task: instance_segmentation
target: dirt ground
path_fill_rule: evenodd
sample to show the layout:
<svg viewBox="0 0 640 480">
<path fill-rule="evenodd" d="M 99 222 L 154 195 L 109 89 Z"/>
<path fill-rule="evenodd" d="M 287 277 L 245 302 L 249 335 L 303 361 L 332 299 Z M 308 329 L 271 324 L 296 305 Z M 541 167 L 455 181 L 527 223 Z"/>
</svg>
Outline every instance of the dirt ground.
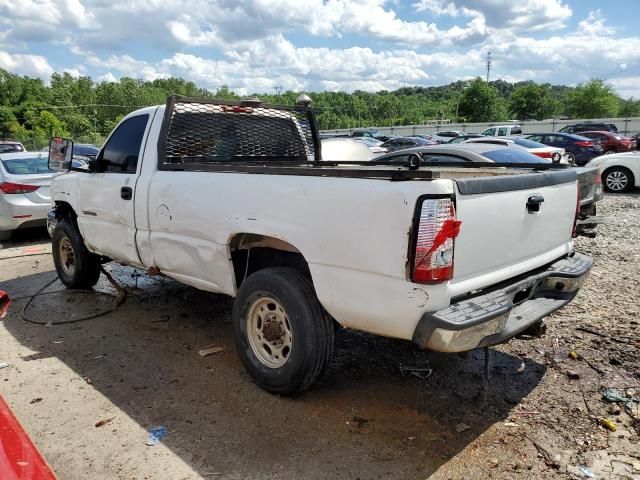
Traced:
<svg viewBox="0 0 640 480">
<path fill-rule="evenodd" d="M 128 299 L 115 311 L 88 321 L 72 321 L 111 309 L 112 296 L 65 292 L 56 280 L 31 302 L 23 313 L 38 325 L 24 321 L 21 312 L 33 294 L 55 279 L 46 235 L 25 236 L 0 248 L 0 287 L 15 299 L 8 316 L 0 324 L 0 361 L 11 365 L 0 369 L 0 391 L 61 479 L 427 479 L 640 478 L 639 406 L 603 401 L 603 388 L 614 388 L 624 395 L 640 397 L 640 191 L 629 194 L 606 196 L 599 209 L 607 218 L 596 239 L 577 239 L 576 248 L 595 257 L 593 274 L 572 304 L 546 320 L 548 330 L 541 338 L 519 339 L 493 349 L 489 390 L 482 390 L 484 353 L 481 349 L 464 357 L 423 352 L 411 344 L 347 331 L 338 333 L 336 355 L 326 375 L 311 390 L 295 398 L 274 397 L 254 386 L 235 355 L 230 326 L 231 300 L 112 264 L 113 276 L 128 289 Z M 155 446 L 146 445 L 148 428 L 165 425 L 168 434 Z M 432 368 L 427 379 L 401 373 L 401 365 Z M 203 357 L 197 352 L 210 345 L 225 347 L 222 352 Z M 96 290 L 113 294 L 115 290 L 103 279 Z M 609 418 L 617 427 L 614 433 L 600 423 Z"/>
</svg>

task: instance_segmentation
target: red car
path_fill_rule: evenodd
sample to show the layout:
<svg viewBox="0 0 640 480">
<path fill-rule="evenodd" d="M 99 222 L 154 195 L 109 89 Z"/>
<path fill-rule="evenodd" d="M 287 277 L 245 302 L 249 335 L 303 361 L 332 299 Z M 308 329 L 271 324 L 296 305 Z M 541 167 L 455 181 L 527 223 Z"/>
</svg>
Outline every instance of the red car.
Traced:
<svg viewBox="0 0 640 480">
<path fill-rule="evenodd" d="M 601 145 L 604 153 L 624 152 L 636 149 L 636 140 L 630 137 L 626 137 L 614 132 L 604 131 L 587 131 L 585 132 L 580 132 L 579 135 L 593 139 L 595 142 L 599 142 Z"/>
</svg>

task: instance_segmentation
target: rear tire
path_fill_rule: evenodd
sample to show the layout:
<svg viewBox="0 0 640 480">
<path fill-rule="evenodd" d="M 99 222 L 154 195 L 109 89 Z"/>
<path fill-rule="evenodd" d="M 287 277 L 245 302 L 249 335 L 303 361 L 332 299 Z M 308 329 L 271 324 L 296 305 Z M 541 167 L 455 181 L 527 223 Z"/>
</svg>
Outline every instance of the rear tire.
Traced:
<svg viewBox="0 0 640 480">
<path fill-rule="evenodd" d="M 310 280 L 297 270 L 283 267 L 274 267 L 257 271 L 248 277 L 241 286 L 233 306 L 233 330 L 236 347 L 242 363 L 255 382 L 262 388 L 272 393 L 288 395 L 300 392 L 311 386 L 320 376 L 330 361 L 334 344 L 334 328 L 332 320 L 323 308 L 317 298 Z"/>
<path fill-rule="evenodd" d="M 52 236 L 52 249 L 54 264 L 59 278 L 66 287 L 73 289 L 89 289 L 97 283 L 100 275 L 100 262 L 98 256 L 88 251 L 80 234 L 75 226 L 66 219 L 58 221 Z"/>
<path fill-rule="evenodd" d="M 576 158 L 574 154 L 570 152 L 566 152 L 567 158 L 568 163 L 572 166 L 575 166 L 576 164 Z"/>
<path fill-rule="evenodd" d="M 614 193 L 621 193 L 630 189 L 634 184 L 634 178 L 632 173 L 628 168 L 616 166 L 608 169 L 602 174 L 602 183 L 607 190 Z"/>
</svg>

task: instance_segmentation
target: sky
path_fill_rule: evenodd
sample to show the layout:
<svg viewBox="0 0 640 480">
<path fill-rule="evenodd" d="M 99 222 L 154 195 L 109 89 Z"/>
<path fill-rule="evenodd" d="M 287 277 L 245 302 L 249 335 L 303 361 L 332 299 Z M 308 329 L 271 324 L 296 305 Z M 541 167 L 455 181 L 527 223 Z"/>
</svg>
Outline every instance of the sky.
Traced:
<svg viewBox="0 0 640 480">
<path fill-rule="evenodd" d="M 124 76 L 149 80 L 174 76 L 194 81 L 198 86 L 214 90 L 224 85 L 240 94 L 283 91 L 368 91 L 391 90 L 406 86 L 432 86 L 486 75 L 486 54 L 492 53 L 491 79 L 511 81 L 531 80 L 572 86 L 596 77 L 608 81 L 621 96 L 640 98 L 640 0 L 397 0 L 0 0 L 0 67 L 18 74 L 48 79 L 53 71 L 111 81 Z"/>
</svg>

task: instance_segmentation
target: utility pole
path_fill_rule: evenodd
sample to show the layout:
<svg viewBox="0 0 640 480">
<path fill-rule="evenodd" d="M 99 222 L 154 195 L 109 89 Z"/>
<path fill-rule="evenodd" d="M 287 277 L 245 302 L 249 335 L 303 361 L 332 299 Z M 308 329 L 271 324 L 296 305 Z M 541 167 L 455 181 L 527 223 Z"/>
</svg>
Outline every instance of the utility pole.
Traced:
<svg viewBox="0 0 640 480">
<path fill-rule="evenodd" d="M 490 50 L 487 54 L 487 59 L 486 63 L 487 67 L 487 71 L 486 80 L 489 84 L 491 66 L 492 62 L 492 54 Z"/>
<path fill-rule="evenodd" d="M 278 85 L 273 87 L 275 91 L 276 95 L 278 95 L 279 96 L 281 92 L 283 87 L 280 85 Z"/>
</svg>

